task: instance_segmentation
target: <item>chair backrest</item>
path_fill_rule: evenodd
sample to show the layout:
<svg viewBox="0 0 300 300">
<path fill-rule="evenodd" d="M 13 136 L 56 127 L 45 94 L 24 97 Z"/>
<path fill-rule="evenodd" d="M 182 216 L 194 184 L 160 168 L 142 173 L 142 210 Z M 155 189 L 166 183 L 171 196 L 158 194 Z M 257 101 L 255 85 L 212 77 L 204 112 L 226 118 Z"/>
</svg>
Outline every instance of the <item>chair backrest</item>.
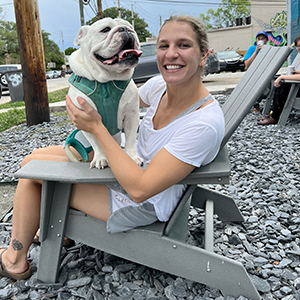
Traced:
<svg viewBox="0 0 300 300">
<path fill-rule="evenodd" d="M 295 68 L 296 70 L 300 70 L 300 53 L 298 53 L 296 57 L 294 59 L 292 63 L 292 64 Z"/>
<path fill-rule="evenodd" d="M 292 52 L 292 48 L 288 46 L 280 47 L 273 47 L 265 44 L 259 54 L 245 73 L 236 87 L 222 107 L 225 119 L 225 133 L 221 148 L 225 145 L 233 133 L 249 111 L 253 105 L 259 98 L 263 92 L 267 87 L 274 76 L 283 64 L 287 57 Z"/>
</svg>

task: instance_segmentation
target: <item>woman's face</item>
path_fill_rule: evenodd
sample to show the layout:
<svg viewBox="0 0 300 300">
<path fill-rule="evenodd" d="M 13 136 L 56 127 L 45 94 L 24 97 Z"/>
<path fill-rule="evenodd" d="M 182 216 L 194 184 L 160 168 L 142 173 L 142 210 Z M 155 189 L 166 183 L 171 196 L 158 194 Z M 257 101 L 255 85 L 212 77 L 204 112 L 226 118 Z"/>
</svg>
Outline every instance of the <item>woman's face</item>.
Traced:
<svg viewBox="0 0 300 300">
<path fill-rule="evenodd" d="M 206 61 L 208 52 L 203 54 L 200 51 L 195 32 L 194 31 L 189 24 L 182 22 L 171 22 L 165 24 L 160 31 L 158 42 L 157 61 L 158 67 L 165 81 L 169 84 L 177 84 L 191 80 L 193 78 L 201 79 L 201 67 L 204 66 Z"/>
</svg>

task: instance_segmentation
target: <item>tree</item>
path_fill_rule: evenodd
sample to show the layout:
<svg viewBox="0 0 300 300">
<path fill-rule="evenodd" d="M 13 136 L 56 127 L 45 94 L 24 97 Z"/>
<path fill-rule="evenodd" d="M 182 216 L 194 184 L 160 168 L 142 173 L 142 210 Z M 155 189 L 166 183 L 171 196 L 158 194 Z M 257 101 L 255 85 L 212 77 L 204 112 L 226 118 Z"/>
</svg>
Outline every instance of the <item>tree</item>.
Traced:
<svg viewBox="0 0 300 300">
<path fill-rule="evenodd" d="M 63 58 L 63 54 L 61 53 L 58 45 L 53 41 L 49 39 L 50 34 L 42 30 L 42 34 L 45 60 L 46 68 L 48 63 L 53 62 L 51 63 L 56 63 L 56 69 L 61 69 L 62 65 L 66 64 L 65 63 Z"/>
<path fill-rule="evenodd" d="M 209 23 L 211 18 L 208 14 L 207 16 L 203 13 L 202 12 L 199 16 L 199 18 L 205 25 L 206 29 L 211 29 L 214 27 Z"/>
<path fill-rule="evenodd" d="M 250 16 L 251 6 L 251 2 L 247 0 L 222 0 L 222 4 L 215 10 L 211 8 L 207 11 L 207 16 L 204 15 L 202 18 L 204 18 L 206 24 L 212 28 L 219 28 L 226 27 L 226 22 L 229 21 L 235 22 L 235 18 L 242 18 L 244 21 L 244 18 Z M 208 23 L 212 18 L 212 24 Z M 201 14 L 200 17 L 201 19 Z"/>
<path fill-rule="evenodd" d="M 151 37 L 151 36 L 150 32 L 146 29 L 148 25 L 145 21 L 145 20 L 140 18 L 137 13 L 133 12 L 134 18 L 134 28 L 139 38 L 140 43 L 141 42 L 145 42 L 147 37 Z M 103 12 L 103 17 L 106 18 L 104 17 L 118 18 L 119 14 L 119 11 L 117 7 L 110 7 L 112 8 L 105 9 Z M 122 18 L 132 24 L 132 11 L 124 8 L 120 8 L 121 16 Z M 98 19 L 95 15 L 95 17 L 90 20 L 90 21 L 86 22 L 87 26 L 92 24 L 98 20 Z"/>
<path fill-rule="evenodd" d="M 70 55 L 75 51 L 78 49 L 73 47 L 67 47 L 69 48 L 65 49 L 65 55 Z"/>
<path fill-rule="evenodd" d="M 5 64 L 7 59 L 9 59 L 10 63 L 20 63 L 20 55 L 17 32 L 16 23 L 12 22 L 4 21 L 0 21 L 0 64 Z"/>
</svg>

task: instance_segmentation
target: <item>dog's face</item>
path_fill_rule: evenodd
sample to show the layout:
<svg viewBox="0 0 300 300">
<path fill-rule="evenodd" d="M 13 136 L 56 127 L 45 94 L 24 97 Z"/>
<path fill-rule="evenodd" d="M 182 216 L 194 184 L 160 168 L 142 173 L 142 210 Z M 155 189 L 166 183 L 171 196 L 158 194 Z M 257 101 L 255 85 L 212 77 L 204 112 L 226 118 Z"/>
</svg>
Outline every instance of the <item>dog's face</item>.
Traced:
<svg viewBox="0 0 300 300">
<path fill-rule="evenodd" d="M 132 26 L 126 20 L 118 19 L 105 18 L 96 22 L 90 26 L 82 26 L 79 31 L 77 36 L 74 42 L 74 46 L 79 45 L 83 55 L 88 56 L 88 59 L 92 65 L 97 67 L 115 71 L 119 73 L 125 70 L 134 68 L 138 63 L 138 59 L 142 52 L 139 49 L 139 43 L 137 35 Z"/>
</svg>

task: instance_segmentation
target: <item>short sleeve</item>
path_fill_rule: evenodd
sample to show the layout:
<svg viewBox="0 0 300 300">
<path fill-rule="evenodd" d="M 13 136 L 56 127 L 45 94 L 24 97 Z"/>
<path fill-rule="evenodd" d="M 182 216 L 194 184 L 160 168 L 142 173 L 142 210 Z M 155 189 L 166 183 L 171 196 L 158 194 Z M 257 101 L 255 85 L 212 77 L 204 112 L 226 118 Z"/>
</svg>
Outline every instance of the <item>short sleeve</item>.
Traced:
<svg viewBox="0 0 300 300">
<path fill-rule="evenodd" d="M 192 165 L 196 167 L 207 164 L 213 160 L 219 151 L 220 141 L 222 140 L 224 132 L 222 123 L 216 127 L 209 124 L 193 122 L 189 122 L 177 130 L 176 134 L 170 140 L 164 147 L 168 152 L 180 160 L 184 162 Z"/>
<path fill-rule="evenodd" d="M 165 90 L 166 86 L 166 84 L 162 76 L 156 76 L 147 81 L 144 85 L 139 88 L 139 94 L 141 98 L 144 103 L 150 106 L 152 105 L 153 99 L 155 99 L 157 94 L 161 93 L 162 90 Z"/>
</svg>

